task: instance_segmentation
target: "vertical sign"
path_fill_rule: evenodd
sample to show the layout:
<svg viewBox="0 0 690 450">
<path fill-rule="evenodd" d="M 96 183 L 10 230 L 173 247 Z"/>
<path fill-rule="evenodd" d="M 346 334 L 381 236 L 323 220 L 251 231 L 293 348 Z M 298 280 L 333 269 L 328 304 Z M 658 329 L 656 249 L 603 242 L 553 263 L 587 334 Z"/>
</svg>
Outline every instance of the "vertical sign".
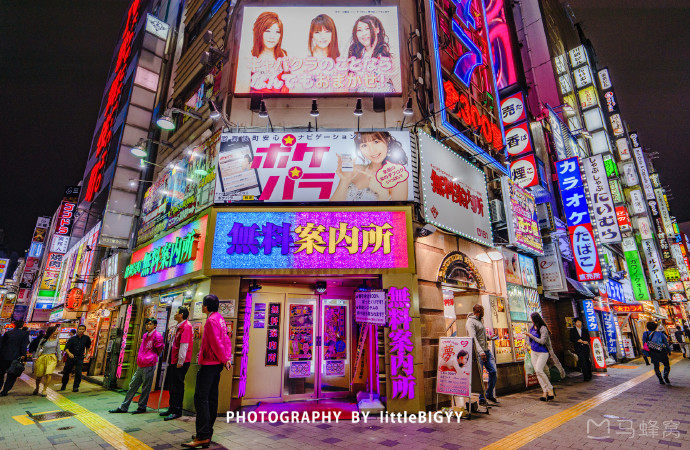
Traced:
<svg viewBox="0 0 690 450">
<path fill-rule="evenodd" d="M 597 233 L 602 243 L 617 243 L 621 242 L 621 233 L 617 223 L 616 215 L 607 178 L 603 156 L 600 154 L 584 159 L 584 167 L 588 185 L 589 198 L 593 206 L 594 214 L 597 226 Z"/>
<path fill-rule="evenodd" d="M 392 398 L 411 399 L 415 398 L 415 391 L 416 379 L 414 373 L 414 359 L 413 355 L 414 345 L 410 328 L 411 318 L 409 312 L 411 305 L 411 296 L 408 288 L 390 287 L 388 293 L 389 300 L 388 305 L 388 311 L 390 331 L 388 335 L 390 344 L 390 365 L 391 369 L 390 378 L 392 385 Z"/>
<path fill-rule="evenodd" d="M 617 336 L 615 324 L 615 319 L 612 313 L 603 313 L 603 322 L 606 340 L 606 343 L 609 354 L 617 354 Z"/>
<path fill-rule="evenodd" d="M 269 303 L 266 348 L 266 355 L 265 366 L 277 366 L 278 364 L 279 341 L 280 331 L 280 313 L 281 307 L 280 303 Z"/>
<path fill-rule="evenodd" d="M 670 294 L 668 290 L 666 280 L 664 276 L 662 263 L 659 257 L 654 239 L 646 239 L 641 242 L 642 247 L 645 257 L 652 287 L 656 300 L 666 300 L 670 299 Z"/>
<path fill-rule="evenodd" d="M 628 275 L 633 291 L 635 299 L 639 301 L 645 301 L 650 299 L 646 280 L 636 243 L 634 238 L 630 237 L 625 237 L 622 242 L 622 246 L 627 265 Z"/>
<path fill-rule="evenodd" d="M 632 151 L 637 165 L 640 176 L 642 186 L 644 190 L 645 196 L 647 200 L 653 200 L 655 196 L 647 165 L 641 147 L 634 147 Z"/>
<path fill-rule="evenodd" d="M 599 280 L 603 278 L 596 245 L 580 170 L 577 157 L 573 157 L 556 162 L 556 167 L 563 206 L 576 265 L 578 281 L 588 281 Z"/>
<path fill-rule="evenodd" d="M 586 322 L 588 330 L 594 332 L 599 331 L 598 324 L 597 322 L 592 300 L 583 300 L 583 308 Z"/>
</svg>

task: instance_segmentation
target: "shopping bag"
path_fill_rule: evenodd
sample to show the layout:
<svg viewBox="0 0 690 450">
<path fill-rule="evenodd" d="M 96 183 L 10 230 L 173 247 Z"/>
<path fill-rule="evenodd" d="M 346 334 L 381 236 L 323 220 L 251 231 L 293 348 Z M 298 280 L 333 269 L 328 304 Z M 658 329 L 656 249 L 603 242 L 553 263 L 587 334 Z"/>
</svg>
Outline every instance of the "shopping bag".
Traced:
<svg viewBox="0 0 690 450">
<path fill-rule="evenodd" d="M 531 375 L 535 373 L 534 367 L 533 366 L 531 362 L 531 355 L 529 351 L 525 351 L 524 362 L 524 368 L 526 375 Z"/>
<path fill-rule="evenodd" d="M 558 368 L 554 365 L 551 365 L 549 369 L 549 377 L 551 382 L 557 382 L 562 380 L 561 374 Z"/>
</svg>

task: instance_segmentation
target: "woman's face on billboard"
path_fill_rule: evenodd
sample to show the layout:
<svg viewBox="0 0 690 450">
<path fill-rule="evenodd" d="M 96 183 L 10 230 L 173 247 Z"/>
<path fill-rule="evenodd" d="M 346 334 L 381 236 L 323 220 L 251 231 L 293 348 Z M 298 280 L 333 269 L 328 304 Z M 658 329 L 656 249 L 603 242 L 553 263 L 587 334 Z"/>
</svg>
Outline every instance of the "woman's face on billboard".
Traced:
<svg viewBox="0 0 690 450">
<path fill-rule="evenodd" d="M 281 37 L 280 29 L 279 24 L 275 23 L 268 28 L 263 34 L 264 48 L 271 49 L 275 48 Z"/>
<path fill-rule="evenodd" d="M 357 38 L 362 45 L 366 47 L 371 47 L 372 41 L 371 30 L 368 24 L 364 22 L 359 22 L 357 25 L 356 34 Z"/>
<path fill-rule="evenodd" d="M 332 32 L 324 28 L 314 32 L 313 37 L 313 45 L 319 48 L 326 49 L 330 45 L 332 38 Z"/>
<path fill-rule="evenodd" d="M 369 160 L 374 163 L 382 163 L 386 157 L 388 152 L 388 146 L 386 141 L 377 138 L 370 141 L 360 143 L 360 148 L 359 148 L 363 156 Z"/>
</svg>

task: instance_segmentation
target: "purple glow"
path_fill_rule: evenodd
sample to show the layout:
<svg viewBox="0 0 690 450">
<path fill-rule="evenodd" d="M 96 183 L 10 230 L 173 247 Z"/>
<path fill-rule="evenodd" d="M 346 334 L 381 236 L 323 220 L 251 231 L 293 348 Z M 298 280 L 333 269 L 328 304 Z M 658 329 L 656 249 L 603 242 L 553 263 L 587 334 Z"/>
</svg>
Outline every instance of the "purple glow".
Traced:
<svg viewBox="0 0 690 450">
<path fill-rule="evenodd" d="M 413 354 L 414 346 L 410 329 L 411 318 L 409 312 L 411 304 L 410 290 L 406 287 L 402 288 L 390 287 L 388 292 L 389 296 L 388 311 L 390 331 L 389 335 L 390 343 L 389 351 L 390 355 L 392 391 L 392 398 L 411 399 L 415 398 L 415 391 L 416 379 L 414 375 L 414 359 Z"/>
<path fill-rule="evenodd" d="M 251 326 L 252 295 L 253 294 L 248 293 L 246 297 L 244 316 L 244 324 L 243 329 L 244 329 L 242 345 L 242 352 L 240 370 L 238 392 L 238 397 L 240 398 L 244 397 L 246 389 L 249 341 L 249 334 Z"/>
<path fill-rule="evenodd" d="M 517 82 L 517 76 L 513 54 L 512 44 L 506 19 L 505 6 L 504 0 L 484 0 L 489 31 L 489 37 L 493 52 L 494 72 L 498 89 L 502 89 Z"/>
</svg>

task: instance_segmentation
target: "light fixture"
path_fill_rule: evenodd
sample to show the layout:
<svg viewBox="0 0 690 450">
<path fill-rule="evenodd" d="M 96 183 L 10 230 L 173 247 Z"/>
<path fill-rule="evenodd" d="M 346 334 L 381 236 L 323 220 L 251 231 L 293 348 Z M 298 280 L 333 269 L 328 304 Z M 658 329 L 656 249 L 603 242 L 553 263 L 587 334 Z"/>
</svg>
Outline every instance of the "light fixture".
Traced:
<svg viewBox="0 0 690 450">
<path fill-rule="evenodd" d="M 354 115 L 358 117 L 363 115 L 362 104 L 362 99 L 360 98 L 358 98 L 356 102 L 356 106 L 353 112 Z"/>
<path fill-rule="evenodd" d="M 5 296 L 9 299 L 13 299 L 16 298 L 16 294 L 14 293 L 9 293 Z"/>
<path fill-rule="evenodd" d="M 192 291 L 193 290 L 189 289 L 185 292 L 185 295 L 187 298 L 191 298 L 192 296 Z"/>
<path fill-rule="evenodd" d="M 414 111 L 412 107 L 412 97 L 408 97 L 408 99 L 403 110 L 403 115 L 408 116 L 410 116 L 414 114 Z"/>
<path fill-rule="evenodd" d="M 327 285 L 326 281 L 318 281 L 317 283 L 316 281 L 315 287 L 314 289 L 316 293 L 321 294 L 325 293 L 327 289 Z"/>
<path fill-rule="evenodd" d="M 212 108 L 209 116 L 212 120 L 216 120 L 220 118 L 220 112 L 218 111 L 214 108 Z"/>
<path fill-rule="evenodd" d="M 425 237 L 430 235 L 437 231 L 437 229 L 434 225 L 430 224 L 425 224 L 424 226 L 417 229 L 417 236 L 421 237 Z"/>
<path fill-rule="evenodd" d="M 134 179 L 130 179 L 129 183 L 130 187 L 135 188 L 137 184 L 136 180 Z"/>
<path fill-rule="evenodd" d="M 310 116 L 314 117 L 318 117 L 319 115 L 319 113 L 316 99 L 313 99 L 310 113 Z"/>
<path fill-rule="evenodd" d="M 158 127 L 164 130 L 174 130 L 176 126 L 174 120 L 172 116 L 172 111 L 173 110 L 169 109 L 164 112 L 164 114 L 157 119 L 156 123 Z"/>
<path fill-rule="evenodd" d="M 0 295 L 4 295 L 7 294 L 8 290 L 7 288 L 0 288 Z"/>
<path fill-rule="evenodd" d="M 261 285 L 255 280 L 252 280 L 248 288 L 248 292 L 251 293 L 259 291 L 261 289 Z"/>
<path fill-rule="evenodd" d="M 261 100 L 259 113 L 258 114 L 260 118 L 268 118 L 269 116 L 264 100 Z"/>
<path fill-rule="evenodd" d="M 145 296 L 144 299 L 143 298 L 145 304 L 147 304 L 151 303 L 151 297 L 149 296 Z"/>
<path fill-rule="evenodd" d="M 146 141 L 145 139 L 141 139 L 135 146 L 130 149 L 131 154 L 134 156 L 141 159 L 145 158 L 149 155 L 148 154 L 146 147 Z"/>
<path fill-rule="evenodd" d="M 501 252 L 494 250 L 493 250 L 486 252 L 486 253 L 491 260 L 494 261 L 499 261 L 503 259 L 503 256 Z"/>
</svg>

